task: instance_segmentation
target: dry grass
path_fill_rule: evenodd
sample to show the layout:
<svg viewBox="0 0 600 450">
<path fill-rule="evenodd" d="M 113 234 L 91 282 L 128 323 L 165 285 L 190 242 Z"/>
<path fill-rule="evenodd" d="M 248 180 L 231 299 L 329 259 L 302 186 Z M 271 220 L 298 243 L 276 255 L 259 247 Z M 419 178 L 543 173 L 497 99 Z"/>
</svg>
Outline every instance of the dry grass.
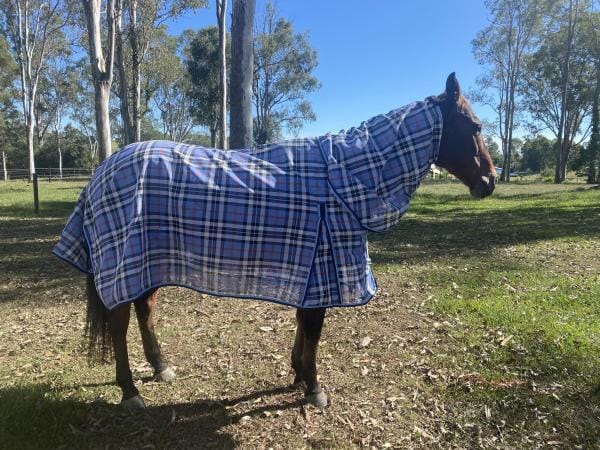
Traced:
<svg viewBox="0 0 600 450">
<path fill-rule="evenodd" d="M 380 287 L 378 297 L 366 307 L 328 312 L 319 358 L 320 377 L 332 403 L 322 411 L 302 404 L 302 393 L 288 389 L 291 378 L 289 358 L 294 329 L 293 310 L 261 302 L 212 298 L 179 288 L 163 289 L 159 306 L 158 330 L 165 354 L 176 369 L 179 379 L 169 385 L 147 382 L 152 370 L 144 361 L 137 328 L 130 327 L 131 364 L 149 408 L 133 415 L 121 410 L 112 366 L 87 367 L 82 345 L 84 312 L 82 275 L 50 256 L 51 248 L 82 185 L 55 183 L 41 185 L 42 212 L 38 218 L 29 212 L 30 187 L 16 182 L 0 186 L 0 448 L 231 448 L 367 447 L 372 448 L 600 448 L 600 397 L 592 393 L 600 378 L 600 261 L 600 191 L 577 186 L 529 185 L 500 186 L 496 197 L 479 203 L 466 198 L 463 187 L 446 182 L 422 186 L 406 219 L 390 233 L 372 238 L 371 250 Z M 358 343 L 367 336 L 372 340 L 364 349 Z"/>
</svg>

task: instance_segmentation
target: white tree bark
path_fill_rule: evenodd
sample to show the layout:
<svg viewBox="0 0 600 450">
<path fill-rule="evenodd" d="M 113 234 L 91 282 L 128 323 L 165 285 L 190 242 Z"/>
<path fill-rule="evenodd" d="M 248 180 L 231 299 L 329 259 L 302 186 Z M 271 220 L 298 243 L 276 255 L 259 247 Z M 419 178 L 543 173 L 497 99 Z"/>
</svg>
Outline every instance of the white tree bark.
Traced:
<svg viewBox="0 0 600 450">
<path fill-rule="evenodd" d="M 95 94 L 94 99 L 99 162 L 101 162 L 111 155 L 112 148 L 109 112 L 110 91 L 113 79 L 113 65 L 115 50 L 115 42 L 116 34 L 120 28 L 121 0 L 108 0 L 106 8 L 107 22 L 107 42 L 106 59 L 105 52 L 102 46 L 102 28 L 100 19 L 102 0 L 82 0 L 86 16 L 89 45 L 89 53 Z"/>
<path fill-rule="evenodd" d="M 217 15 L 219 31 L 219 43 L 220 59 L 221 79 L 220 83 L 221 87 L 220 124 L 220 137 L 219 144 L 220 148 L 225 149 L 227 148 L 227 75 L 226 52 L 226 20 L 227 0 L 216 0 L 217 8 Z"/>
<path fill-rule="evenodd" d="M 45 67 L 45 62 L 51 47 L 50 42 L 61 30 L 65 26 L 68 19 L 65 14 L 60 14 L 60 0 L 42 3 L 30 0 L 8 0 L 0 5 L 6 17 L 7 29 L 7 38 L 10 43 L 16 61 L 20 68 L 20 80 L 21 102 L 26 134 L 29 159 L 29 177 L 32 181 L 35 169 L 34 150 L 35 106 L 38 82 L 41 74 Z"/>
</svg>

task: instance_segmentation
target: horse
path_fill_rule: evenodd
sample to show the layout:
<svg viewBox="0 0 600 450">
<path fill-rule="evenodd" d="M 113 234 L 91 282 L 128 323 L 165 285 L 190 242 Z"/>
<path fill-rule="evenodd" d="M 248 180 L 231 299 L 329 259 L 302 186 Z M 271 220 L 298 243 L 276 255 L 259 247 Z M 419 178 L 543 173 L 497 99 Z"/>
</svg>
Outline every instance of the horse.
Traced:
<svg viewBox="0 0 600 450">
<path fill-rule="evenodd" d="M 82 193 L 53 253 L 87 274 L 87 308 L 86 333 L 91 360 L 108 360 L 112 350 L 116 364 L 116 381 L 122 392 L 122 406 L 131 409 L 146 407 L 130 371 L 126 337 L 133 302 L 146 358 L 154 370 L 154 381 L 174 381 L 175 373 L 164 358 L 153 326 L 159 286 L 177 285 L 220 296 L 250 298 L 273 301 L 295 307 L 297 327 L 291 355 L 291 365 L 295 374 L 293 385 L 304 387 L 304 402 L 325 408 L 329 399 L 317 380 L 317 350 L 326 312 L 329 307 L 362 305 L 369 301 L 377 291 L 366 248 L 368 231 L 384 232 L 404 215 L 412 194 L 433 164 L 443 167 L 465 184 L 474 198 L 481 199 L 493 193 L 497 174 L 481 134 L 482 125 L 462 92 L 454 72 L 447 77 L 445 92 L 366 121 L 359 127 L 333 135 L 288 141 L 251 150 L 227 151 L 159 141 L 135 144 L 119 151 L 100 166 Z"/>
</svg>

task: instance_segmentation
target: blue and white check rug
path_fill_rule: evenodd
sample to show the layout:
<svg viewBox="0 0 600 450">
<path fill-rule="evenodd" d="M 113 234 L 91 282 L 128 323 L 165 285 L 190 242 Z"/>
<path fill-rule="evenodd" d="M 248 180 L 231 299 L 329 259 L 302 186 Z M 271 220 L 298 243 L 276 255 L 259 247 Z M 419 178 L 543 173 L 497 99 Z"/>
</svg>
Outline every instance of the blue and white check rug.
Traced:
<svg viewBox="0 0 600 450">
<path fill-rule="evenodd" d="M 165 285 L 177 285 L 220 296 L 261 299 L 304 308 L 362 305 L 368 302 L 377 290 L 367 251 L 367 231 L 384 231 L 396 223 L 407 209 L 411 196 L 437 156 L 442 130 L 442 116 L 438 107 L 427 99 L 373 118 L 356 128 L 316 138 L 296 139 L 251 150 L 227 151 L 164 141 L 141 142 L 127 146 L 102 163 L 82 193 L 53 253 L 82 271 L 93 274 L 98 292 L 107 309 L 135 300 L 152 288 Z"/>
</svg>

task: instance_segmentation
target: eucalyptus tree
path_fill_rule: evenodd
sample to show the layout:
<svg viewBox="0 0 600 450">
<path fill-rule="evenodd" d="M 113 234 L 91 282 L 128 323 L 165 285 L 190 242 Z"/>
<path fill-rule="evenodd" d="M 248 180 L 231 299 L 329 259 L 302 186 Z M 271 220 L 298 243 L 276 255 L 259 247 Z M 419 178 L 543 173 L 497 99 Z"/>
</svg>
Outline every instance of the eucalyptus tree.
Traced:
<svg viewBox="0 0 600 450">
<path fill-rule="evenodd" d="M 231 34 L 230 106 L 230 148 L 250 148 L 253 144 L 252 117 L 253 53 L 253 26 L 255 10 L 255 0 L 233 0 Z"/>
<path fill-rule="evenodd" d="M 120 112 L 123 124 L 126 143 L 137 141 L 141 140 L 141 121 L 146 111 L 143 110 L 143 79 L 144 69 L 148 60 L 148 53 L 157 32 L 161 33 L 161 29 L 166 22 L 196 9 L 207 6 L 207 0 L 124 0 L 124 17 L 122 31 L 117 37 L 117 60 L 119 79 Z"/>
<path fill-rule="evenodd" d="M 513 155 L 513 135 L 517 124 L 515 119 L 518 111 L 518 102 L 521 92 L 520 82 L 524 71 L 524 59 L 536 46 L 542 21 L 542 12 L 547 2 L 540 0 L 486 0 L 485 4 L 490 14 L 490 24 L 478 33 L 472 44 L 473 52 L 478 62 L 486 68 L 486 72 L 477 81 L 482 93 L 478 101 L 489 105 L 496 114 L 495 126 L 497 134 L 500 138 L 503 157 L 502 180 L 510 181 L 511 163 Z"/>
<path fill-rule="evenodd" d="M 91 68 L 83 58 L 75 62 L 73 72 L 79 75 L 74 77 L 73 86 L 74 91 L 71 103 L 71 113 L 70 117 L 72 121 L 82 133 L 86 137 L 89 160 L 94 164 L 98 164 L 98 134 L 96 131 L 96 109 L 94 104 L 89 102 L 94 96 L 95 89 L 91 73 Z"/>
<path fill-rule="evenodd" d="M 568 161 L 572 147 L 579 144 L 589 136 L 589 118 L 591 113 L 595 83 L 595 67 L 584 28 L 581 26 L 582 12 L 577 10 L 577 0 L 560 4 L 554 14 L 548 18 L 547 31 L 538 49 L 527 60 L 527 74 L 524 78 L 524 94 L 525 104 L 537 126 L 537 132 L 546 129 L 555 136 L 555 171 L 554 182 L 559 183 L 565 180 Z"/>
<path fill-rule="evenodd" d="M 152 100 L 159 113 L 159 120 L 162 126 L 163 137 L 175 141 L 185 141 L 196 123 L 190 111 L 193 101 L 190 95 L 191 88 L 188 74 L 185 65 L 180 56 L 179 48 L 184 45 L 185 40 L 171 36 L 165 35 L 161 46 L 156 48 L 152 60 L 154 61 L 152 75 L 147 77 L 149 84 L 148 89 L 153 91 Z"/>
<path fill-rule="evenodd" d="M 88 35 L 88 47 L 94 91 L 94 99 L 96 130 L 99 163 L 111 155 L 112 151 L 112 141 L 109 110 L 110 96 L 114 73 L 115 41 L 120 29 L 122 9 L 121 0 L 82 0 Z M 102 9 L 105 9 L 105 27 L 101 23 Z M 107 46 L 102 46 L 104 41 Z M 106 36 L 102 37 L 104 31 Z"/>
<path fill-rule="evenodd" d="M 10 51 L 19 68 L 20 98 L 27 140 L 29 176 L 31 180 L 35 171 L 34 148 L 34 129 L 36 124 L 35 107 L 40 79 L 45 71 L 47 58 L 60 50 L 64 44 L 64 29 L 69 24 L 70 14 L 66 2 L 59 0 L 0 0 L 0 31 L 8 42 Z"/>
<path fill-rule="evenodd" d="M 185 63 L 190 82 L 190 96 L 192 100 L 190 110 L 197 123 L 208 128 L 211 140 L 211 146 L 215 147 L 217 143 L 217 137 L 222 131 L 219 125 L 221 108 L 220 69 L 219 32 L 218 27 L 212 26 L 196 32 L 186 32 L 185 36 L 188 41 L 185 52 Z M 226 55 L 230 56 L 230 46 L 226 47 Z"/>
<path fill-rule="evenodd" d="M 318 89 L 321 85 L 312 73 L 318 64 L 316 51 L 311 47 L 307 33 L 298 33 L 294 31 L 292 23 L 288 20 L 279 16 L 273 3 L 268 3 L 264 15 L 257 28 L 254 46 L 254 87 L 253 92 L 255 112 L 254 133 L 256 143 L 262 144 L 277 138 L 284 128 L 293 133 L 297 132 L 303 123 L 317 119 L 310 103 L 306 98 L 307 94 Z"/>
<path fill-rule="evenodd" d="M 15 111 L 13 99 L 16 95 L 15 84 L 19 74 L 18 66 L 9 51 L 6 39 L 0 35 L 0 71 L 0 140 L 3 144 L 1 149 L 2 167 L 2 179 L 6 180 L 8 176 L 7 173 L 7 159 L 8 155 L 7 147 L 12 146 L 10 129 L 14 128 L 11 126 L 15 116 Z"/>
<path fill-rule="evenodd" d="M 593 60 L 593 64 L 595 73 L 595 83 L 592 104 L 591 135 L 587 146 L 588 166 L 588 173 L 587 182 L 591 184 L 596 183 L 600 180 L 599 168 L 600 150 L 600 13 L 592 9 L 583 22 L 584 26 L 587 31 L 588 43 Z"/>
<path fill-rule="evenodd" d="M 220 90 L 220 107 L 219 120 L 220 136 L 219 147 L 223 149 L 227 148 L 227 89 L 227 55 L 226 22 L 227 0 L 216 0 L 216 6 L 219 36 L 219 44 Z"/>
<path fill-rule="evenodd" d="M 65 45 L 62 51 L 47 60 L 45 74 L 41 77 L 38 92 L 39 90 L 39 94 L 35 103 L 35 110 L 36 124 L 35 128 L 37 140 L 39 147 L 43 146 L 47 131 L 52 129 L 56 132 L 65 116 L 70 105 L 74 90 L 74 85 L 73 80 L 77 75 L 73 72 L 72 59 L 72 54 L 70 50 L 70 46 Z"/>
</svg>

